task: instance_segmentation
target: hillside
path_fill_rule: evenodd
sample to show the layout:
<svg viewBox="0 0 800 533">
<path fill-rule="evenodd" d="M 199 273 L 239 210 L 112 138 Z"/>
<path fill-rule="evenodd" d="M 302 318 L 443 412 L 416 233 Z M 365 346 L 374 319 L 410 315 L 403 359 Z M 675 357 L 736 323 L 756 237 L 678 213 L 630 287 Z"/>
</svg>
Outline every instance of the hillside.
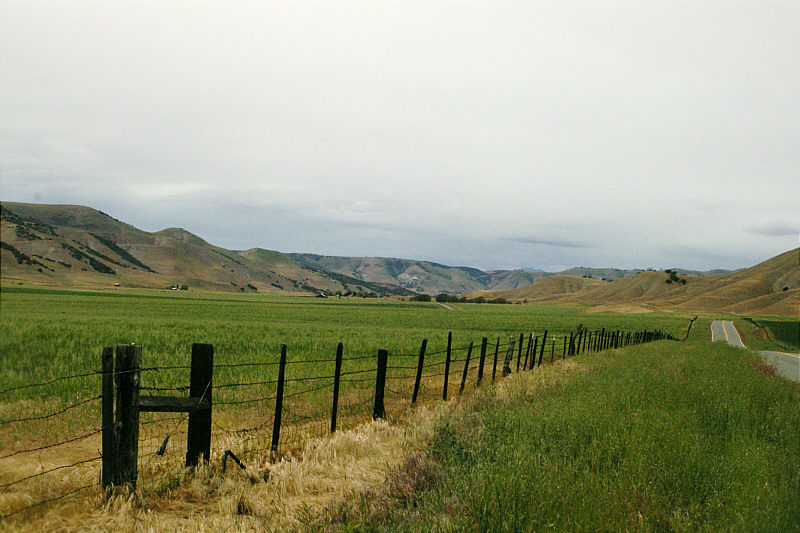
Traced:
<svg viewBox="0 0 800 533">
<path fill-rule="evenodd" d="M 282 253 L 260 249 L 237 252 L 218 247 L 181 228 L 170 228 L 150 234 L 88 207 L 64 205 L 57 206 L 4 202 L 0 205 L 2 283 L 25 283 L 69 287 L 114 287 L 165 288 L 175 286 L 217 291 L 284 293 L 348 292 L 374 292 L 380 294 L 409 294 L 405 290 L 338 276 L 334 279 L 324 273 L 306 268 Z"/>
<path fill-rule="evenodd" d="M 527 285 L 550 274 L 539 272 L 526 272 L 522 270 L 508 270 L 486 271 L 468 267 L 454 267 L 426 261 L 375 257 L 345 257 L 295 253 L 289 255 L 299 263 L 307 267 L 340 274 L 365 281 L 394 284 L 412 291 L 432 294 L 445 293 L 456 294 L 471 291 L 487 289 L 511 289 Z"/>
<path fill-rule="evenodd" d="M 737 313 L 788 316 L 800 316 L 800 249 L 794 249 L 752 267 L 727 274 L 695 276 L 678 274 L 677 279 L 686 281 L 674 282 L 666 272 L 647 271 L 609 282 L 591 282 L 580 286 L 580 281 L 591 281 L 584 278 L 572 278 L 571 282 L 552 283 L 558 278 L 548 278 L 535 282 L 531 286 L 510 291 L 492 291 L 491 297 L 503 297 L 511 301 L 547 301 L 555 303 L 572 303 L 595 306 L 637 307 L 645 309 L 710 310 Z"/>
</svg>

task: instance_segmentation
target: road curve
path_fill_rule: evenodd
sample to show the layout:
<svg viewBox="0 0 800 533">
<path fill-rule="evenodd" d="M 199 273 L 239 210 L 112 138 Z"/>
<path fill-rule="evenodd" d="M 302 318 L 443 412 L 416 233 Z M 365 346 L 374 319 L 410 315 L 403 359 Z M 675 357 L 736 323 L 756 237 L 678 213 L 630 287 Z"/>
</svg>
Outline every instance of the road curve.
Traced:
<svg viewBox="0 0 800 533">
<path fill-rule="evenodd" d="M 789 379 L 800 382 L 800 354 L 792 354 L 783 352 L 769 351 L 759 351 L 758 354 L 765 362 L 775 367 L 777 373 Z M 724 321 L 714 320 L 711 325 L 712 342 L 721 341 L 725 341 L 732 346 L 742 348 L 746 348 L 741 339 L 732 321 Z"/>
</svg>

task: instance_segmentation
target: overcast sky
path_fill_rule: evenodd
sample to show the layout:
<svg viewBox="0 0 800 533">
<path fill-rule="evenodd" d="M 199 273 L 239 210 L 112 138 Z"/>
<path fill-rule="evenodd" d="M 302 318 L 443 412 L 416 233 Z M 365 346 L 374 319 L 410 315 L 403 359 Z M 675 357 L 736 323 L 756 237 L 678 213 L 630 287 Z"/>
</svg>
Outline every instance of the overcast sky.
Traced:
<svg viewBox="0 0 800 533">
<path fill-rule="evenodd" d="M 572 266 L 731 268 L 748 266 L 798 246 L 800 214 L 800 1 L 519 1 L 289 1 L 275 2 L 53 1 L 0 1 L 0 200 L 89 205 L 150 232 L 177 225 L 227 249 L 260 247 L 288 252 L 406 257 L 483 268 L 535 267 L 553 271 Z"/>
</svg>

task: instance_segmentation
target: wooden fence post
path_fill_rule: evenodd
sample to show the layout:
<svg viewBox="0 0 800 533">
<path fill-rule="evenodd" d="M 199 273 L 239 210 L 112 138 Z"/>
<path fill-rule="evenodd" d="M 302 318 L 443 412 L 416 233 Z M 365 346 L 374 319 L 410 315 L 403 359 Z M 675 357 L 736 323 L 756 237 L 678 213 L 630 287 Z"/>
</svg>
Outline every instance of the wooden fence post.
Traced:
<svg viewBox="0 0 800 533">
<path fill-rule="evenodd" d="M 384 419 L 386 416 L 384 402 L 385 387 L 388 358 L 388 351 L 384 349 L 380 349 L 378 352 L 377 364 L 376 383 L 375 395 L 373 413 L 373 419 Z"/>
<path fill-rule="evenodd" d="M 528 342 L 526 347 L 525 356 L 522 367 L 523 370 L 527 370 L 528 366 L 528 363 L 532 346 L 533 334 L 529 334 Z"/>
<path fill-rule="evenodd" d="M 476 386 L 480 386 L 483 378 L 485 360 L 487 349 L 487 344 L 488 340 L 487 337 L 483 337 L 481 341 L 481 352 L 479 362 L 479 366 Z"/>
<path fill-rule="evenodd" d="M 411 403 L 412 407 L 416 403 L 421 382 L 422 372 L 423 374 L 424 357 L 426 349 L 427 343 L 427 339 L 423 339 L 421 345 L 418 360 L 417 370 L 414 388 Z"/>
<path fill-rule="evenodd" d="M 564 340 L 563 347 L 562 355 L 562 359 L 566 357 L 567 339 L 566 334 L 563 339 Z"/>
<path fill-rule="evenodd" d="M 496 382 L 495 381 L 496 372 L 498 360 L 500 337 L 498 337 L 497 340 L 495 349 L 494 354 L 492 374 L 492 383 Z"/>
<path fill-rule="evenodd" d="M 448 336 L 446 352 L 445 370 L 444 375 L 443 393 L 442 395 L 443 401 L 447 401 L 449 378 L 449 373 L 451 357 L 452 339 L 452 332 L 448 332 Z"/>
<path fill-rule="evenodd" d="M 285 376 L 287 345 L 282 343 L 281 348 L 281 353 L 279 363 L 279 368 L 278 379 L 276 389 L 276 398 L 271 447 L 272 453 L 276 453 L 278 449 L 281 425 Z"/>
<path fill-rule="evenodd" d="M 546 344 L 548 331 L 546 330 L 545 329 L 543 336 L 542 343 L 539 356 L 538 365 L 541 366 L 544 352 Z"/>
<path fill-rule="evenodd" d="M 473 342 L 470 342 L 464 365 L 460 387 L 459 392 L 459 397 L 463 392 L 465 386 L 471 354 L 473 349 Z"/>
<path fill-rule="evenodd" d="M 519 372 L 520 368 L 521 357 L 524 340 L 524 334 L 520 333 L 519 339 L 519 343 L 517 357 L 516 367 L 516 371 Z"/>
<path fill-rule="evenodd" d="M 114 355 L 112 347 L 104 347 L 101 354 L 102 370 L 102 468 L 102 485 L 105 490 L 113 484 L 116 474 L 116 438 L 114 424 Z"/>
<path fill-rule="evenodd" d="M 207 409 L 191 411 L 188 418 L 187 439 L 186 466 L 197 466 L 201 454 L 204 462 L 208 462 L 210 458 L 211 428 L 212 412 L 213 344 L 193 343 L 192 348 L 190 379 L 190 392 L 189 396 L 199 402 L 205 400 L 209 405 Z"/>
<path fill-rule="evenodd" d="M 538 349 L 538 336 L 534 336 L 534 344 L 531 356 L 530 362 L 529 369 L 533 370 L 536 366 L 536 362 Z"/>
<path fill-rule="evenodd" d="M 343 356 L 343 344 L 341 341 L 337 346 L 335 362 L 334 377 L 333 396 L 332 400 L 330 432 L 334 433 L 336 429 L 337 418 L 340 381 Z"/>
<path fill-rule="evenodd" d="M 507 351 L 503 364 L 502 375 L 504 377 L 508 376 L 511 372 L 510 363 L 513 358 L 514 348 L 515 339 L 513 335 L 509 337 Z"/>
<path fill-rule="evenodd" d="M 117 451 L 115 477 L 111 483 L 118 485 L 127 485 L 131 491 L 135 491 L 138 472 L 138 450 L 139 416 L 138 400 L 140 381 L 140 373 L 142 357 L 142 347 L 135 345 L 117 345 L 115 362 L 117 387 L 116 410 L 116 437 Z"/>
</svg>

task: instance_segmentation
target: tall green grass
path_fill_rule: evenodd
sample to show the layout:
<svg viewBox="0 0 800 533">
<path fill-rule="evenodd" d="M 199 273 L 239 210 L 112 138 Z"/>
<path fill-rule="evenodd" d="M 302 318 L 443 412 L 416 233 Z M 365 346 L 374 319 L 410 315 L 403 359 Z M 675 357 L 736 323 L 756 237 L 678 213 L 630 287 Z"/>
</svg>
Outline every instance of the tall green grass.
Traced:
<svg viewBox="0 0 800 533">
<path fill-rule="evenodd" d="M 577 307 L 460 304 L 457 311 L 448 311 L 434 304 L 395 300 L 327 299 L 163 292 L 88 292 L 3 287 L 0 296 L 0 381 L 3 389 L 48 380 L 59 376 L 99 370 L 101 347 L 130 342 L 143 345 L 144 367 L 185 365 L 189 363 L 191 342 L 214 343 L 216 364 L 277 361 L 281 343 L 289 345 L 288 360 L 331 359 L 339 342 L 344 342 L 345 358 L 375 354 L 382 347 L 394 354 L 415 354 L 423 337 L 428 339 L 428 352 L 444 350 L 448 331 L 453 331 L 455 344 L 461 347 L 486 335 L 493 340 L 524 332 L 540 333 L 545 329 L 556 335 L 568 334 L 581 323 L 590 328 L 640 329 L 646 327 L 677 333 L 687 324 L 686 317 L 669 314 L 624 315 L 616 314 L 582 314 Z M 96 377 L 56 384 L 49 388 L 22 391 L 11 398 L 46 396 L 67 397 L 98 390 Z M 274 379 L 275 367 L 252 367 L 244 369 L 215 369 L 215 381 Z M 188 370 L 149 373 L 142 378 L 151 385 L 185 385 L 188 381 Z M 293 366 L 294 376 L 329 373 L 330 369 L 321 365 Z M 374 361 L 366 360 L 361 364 L 374 366 Z"/>
<path fill-rule="evenodd" d="M 575 372 L 565 384 L 532 394 L 524 388 L 502 400 L 486 394 L 453 418 L 442 420 L 426 458 L 442 474 L 402 502 L 385 501 L 385 513 L 360 508 L 328 528 L 355 531 L 770 531 L 800 531 L 800 393 L 795 385 L 760 371 L 755 357 L 746 352 L 700 340 L 699 332 L 687 343 L 664 342 L 627 348 L 598 356 L 593 354 L 577 357 L 584 371 Z M 517 378 L 534 379 L 534 372 Z"/>
</svg>

